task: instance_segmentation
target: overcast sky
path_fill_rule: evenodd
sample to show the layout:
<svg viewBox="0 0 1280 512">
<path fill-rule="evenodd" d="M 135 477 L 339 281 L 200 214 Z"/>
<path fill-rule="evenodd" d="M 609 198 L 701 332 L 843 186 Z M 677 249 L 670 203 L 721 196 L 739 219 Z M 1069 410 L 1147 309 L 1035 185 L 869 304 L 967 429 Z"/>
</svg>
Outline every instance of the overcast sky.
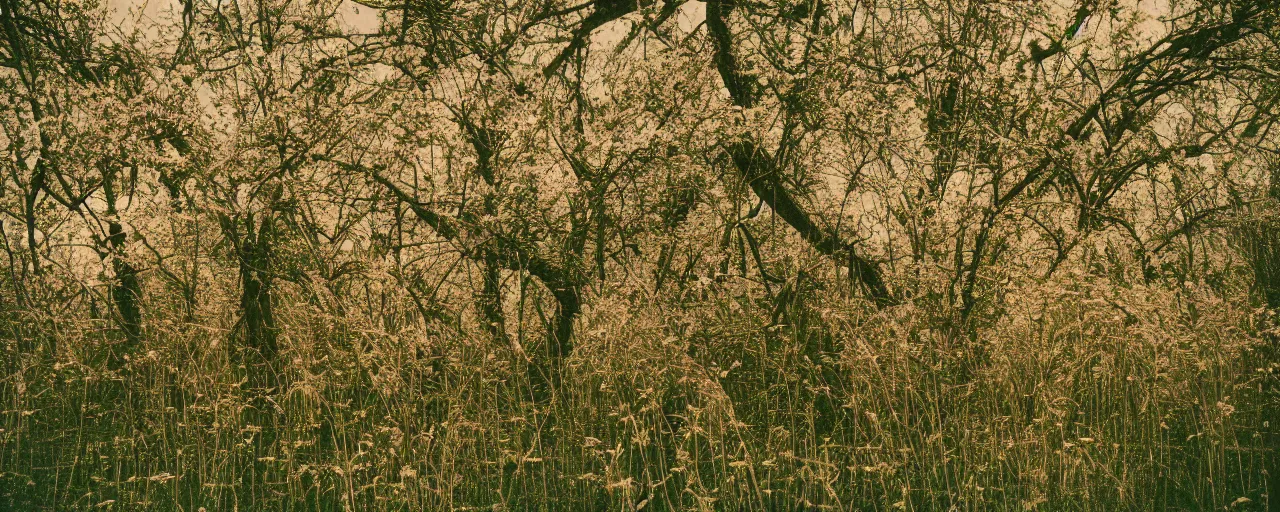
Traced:
<svg viewBox="0 0 1280 512">
<path fill-rule="evenodd" d="M 154 26 L 158 22 L 167 20 L 182 7 L 178 0 L 105 0 L 111 11 L 113 22 L 127 32 L 135 26 Z M 377 14 L 374 9 L 357 4 L 348 0 L 343 2 L 339 12 L 344 22 L 361 32 L 371 32 L 377 29 L 378 21 Z"/>
</svg>

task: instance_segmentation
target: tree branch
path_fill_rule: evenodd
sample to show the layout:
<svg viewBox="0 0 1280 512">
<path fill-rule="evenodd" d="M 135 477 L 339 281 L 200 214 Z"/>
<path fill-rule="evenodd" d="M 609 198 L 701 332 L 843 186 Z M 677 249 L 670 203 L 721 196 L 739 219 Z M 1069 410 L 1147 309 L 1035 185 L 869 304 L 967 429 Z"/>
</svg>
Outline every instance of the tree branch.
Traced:
<svg viewBox="0 0 1280 512">
<path fill-rule="evenodd" d="M 878 265 L 857 254 L 852 244 L 844 241 L 837 234 L 819 226 L 785 187 L 773 156 L 750 139 L 728 144 L 726 148 L 736 168 L 757 196 L 767 203 L 773 211 L 793 228 L 811 245 L 820 252 L 848 265 L 851 276 L 856 276 L 867 288 L 869 294 L 879 308 L 897 303 L 884 282 Z M 725 21 L 730 7 L 718 0 L 709 0 L 706 7 L 707 25 L 715 50 L 714 60 L 718 71 L 735 105 L 751 109 L 756 103 L 752 78 L 742 73 L 733 50 L 732 35 Z"/>
</svg>

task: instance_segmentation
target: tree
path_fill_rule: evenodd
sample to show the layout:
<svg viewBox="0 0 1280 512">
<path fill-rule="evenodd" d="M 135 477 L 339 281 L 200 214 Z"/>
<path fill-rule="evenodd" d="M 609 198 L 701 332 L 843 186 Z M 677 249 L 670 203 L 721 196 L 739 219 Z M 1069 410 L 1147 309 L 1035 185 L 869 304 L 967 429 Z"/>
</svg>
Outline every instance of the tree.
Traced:
<svg viewBox="0 0 1280 512">
<path fill-rule="evenodd" d="M 142 201 L 134 201 L 141 187 L 146 187 L 153 174 L 174 166 L 172 138 L 182 130 L 181 99 L 152 74 L 152 68 L 135 35 L 111 33 L 105 26 L 106 12 L 98 3 L 43 1 L 25 4 L 7 2 L 0 14 L 5 36 L 3 61 L 13 101 L 5 124 L 10 178 L 23 197 L 20 219 L 25 225 L 28 256 L 21 267 L 35 275 L 42 273 L 41 245 L 48 245 L 56 225 L 40 229 L 38 217 L 42 204 L 51 201 L 80 219 L 90 234 L 93 251 L 109 269 L 107 294 L 125 343 L 112 351 L 111 363 L 118 368 L 140 340 L 143 326 L 142 289 L 139 265 L 131 251 L 126 210 L 142 211 Z"/>
<path fill-rule="evenodd" d="M 701 121 L 680 119 L 681 112 L 700 101 L 696 87 L 673 99 L 642 89 L 670 79 L 667 69 L 624 66 L 608 70 L 610 81 L 622 76 L 638 80 L 637 86 L 622 93 L 600 96 L 588 91 L 604 86 L 583 74 L 588 56 L 583 47 L 566 50 L 558 60 L 576 70 L 565 75 L 539 66 L 520 55 L 531 44 L 520 35 L 545 19 L 545 13 L 484 4 L 472 10 L 416 4 L 385 12 L 382 39 L 365 41 L 372 60 L 392 64 L 400 73 L 394 101 L 395 150 L 386 158 L 336 164 L 371 177 L 427 226 L 481 268 L 481 291 L 475 300 L 482 324 L 493 339 L 522 355 L 523 330 L 512 339 L 503 316 L 503 274 L 529 275 L 543 285 L 556 306 L 547 326 L 546 362 L 534 366 L 535 378 L 557 382 L 562 361 L 572 350 L 573 325 L 583 307 L 589 287 L 599 290 L 615 265 L 627 272 L 626 257 L 640 254 L 639 237 L 666 225 L 666 230 L 679 223 L 693 204 L 676 206 L 686 212 L 653 222 L 662 206 L 644 186 L 665 173 L 689 172 L 672 168 L 682 155 L 672 149 L 692 141 Z M 636 127 L 627 141 L 609 132 L 616 126 Z M 477 27 L 474 38 L 461 27 Z"/>
</svg>

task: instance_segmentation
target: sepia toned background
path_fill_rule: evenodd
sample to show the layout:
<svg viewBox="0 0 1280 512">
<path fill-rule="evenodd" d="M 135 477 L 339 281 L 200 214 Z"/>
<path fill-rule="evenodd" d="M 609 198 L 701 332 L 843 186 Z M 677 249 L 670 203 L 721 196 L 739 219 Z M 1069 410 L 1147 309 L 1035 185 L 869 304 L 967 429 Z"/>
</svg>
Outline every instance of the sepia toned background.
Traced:
<svg viewBox="0 0 1280 512">
<path fill-rule="evenodd" d="M 1276 510 L 1280 505 L 1280 409 L 1275 308 L 1280 307 L 1280 107 L 1280 4 L 1271 1 L 1041 2 L 894 0 L 504 2 L 500 0 L 316 1 L 268 0 L 0 0 L 0 510 Z"/>
</svg>

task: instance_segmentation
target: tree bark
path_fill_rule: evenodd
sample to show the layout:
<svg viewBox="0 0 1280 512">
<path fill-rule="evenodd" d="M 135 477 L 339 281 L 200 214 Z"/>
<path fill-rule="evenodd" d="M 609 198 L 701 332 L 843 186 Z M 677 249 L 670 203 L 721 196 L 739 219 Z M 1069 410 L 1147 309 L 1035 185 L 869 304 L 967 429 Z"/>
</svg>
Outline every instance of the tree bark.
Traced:
<svg viewBox="0 0 1280 512">
<path fill-rule="evenodd" d="M 141 339 L 142 319 L 141 308 L 139 302 L 141 295 L 141 286 L 137 268 L 124 257 L 126 241 L 126 235 L 120 223 L 113 220 L 108 223 L 109 235 L 105 241 L 106 247 L 100 249 L 102 258 L 110 257 L 115 278 L 110 287 L 110 294 L 117 311 L 120 327 L 127 341 L 116 350 L 112 351 L 111 359 L 113 367 L 117 369 L 123 366 L 125 354 L 133 353 Z"/>
<path fill-rule="evenodd" d="M 501 269 L 495 257 L 486 257 L 483 263 L 482 274 L 482 291 L 477 300 L 477 305 L 484 323 L 484 328 L 496 343 L 510 347 L 519 356 L 523 356 L 523 350 L 518 341 L 511 339 L 506 332 L 506 326 L 502 303 L 501 278 Z"/>
<path fill-rule="evenodd" d="M 868 294 L 878 307 L 885 307 L 897 302 L 887 287 L 877 264 L 858 254 L 852 244 L 841 239 L 838 234 L 817 225 L 812 218 L 785 187 L 781 179 L 781 174 L 772 155 L 750 137 L 728 144 L 727 151 L 739 173 L 755 194 L 768 204 L 775 213 L 800 234 L 803 239 L 820 252 L 835 259 L 842 265 L 847 265 L 851 278 L 856 278 L 865 286 Z M 717 0 L 708 0 L 706 7 L 706 22 L 715 50 L 714 61 L 720 76 L 736 106 L 751 108 L 757 104 L 753 79 L 741 71 L 733 51 L 732 35 L 725 21 L 733 4 Z"/>
<path fill-rule="evenodd" d="M 577 286 L 567 286 L 560 289 L 553 289 L 552 291 L 557 303 L 557 309 L 554 321 L 555 330 L 553 334 L 550 350 L 552 356 L 556 361 L 560 361 L 567 357 L 572 350 L 573 345 L 571 340 L 577 315 L 581 312 L 580 291 Z"/>
<path fill-rule="evenodd" d="M 547 352 L 551 360 L 550 368 L 530 368 L 535 385 L 543 379 L 553 387 L 557 386 L 562 361 L 571 351 L 574 322 L 581 311 L 581 277 L 569 268 L 542 258 L 526 242 L 486 233 L 493 239 L 479 246 L 461 249 L 465 257 L 491 263 L 496 267 L 519 272 L 527 272 L 541 282 L 552 294 L 557 304 L 549 335 Z M 399 201 L 409 206 L 416 216 L 445 240 L 458 241 L 472 232 L 473 228 L 448 215 L 440 213 L 423 203 L 374 169 L 340 162 L 333 162 L 341 168 L 364 173 L 391 192 Z M 539 372 L 547 375 L 537 376 Z"/>
<path fill-rule="evenodd" d="M 274 302 L 272 253 L 275 234 L 274 217 L 267 213 L 260 222 L 255 221 L 254 216 L 250 213 L 240 222 L 225 216 L 221 219 L 224 230 L 235 246 L 241 283 L 240 309 L 241 318 L 238 325 L 242 343 L 241 356 L 248 370 L 251 387 L 261 390 L 273 388 L 277 383 L 275 363 L 278 358 L 278 328 L 275 317 Z M 242 224 L 245 229 L 242 233 L 237 223 Z"/>
</svg>

